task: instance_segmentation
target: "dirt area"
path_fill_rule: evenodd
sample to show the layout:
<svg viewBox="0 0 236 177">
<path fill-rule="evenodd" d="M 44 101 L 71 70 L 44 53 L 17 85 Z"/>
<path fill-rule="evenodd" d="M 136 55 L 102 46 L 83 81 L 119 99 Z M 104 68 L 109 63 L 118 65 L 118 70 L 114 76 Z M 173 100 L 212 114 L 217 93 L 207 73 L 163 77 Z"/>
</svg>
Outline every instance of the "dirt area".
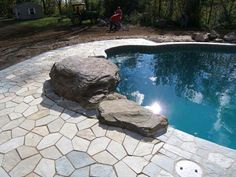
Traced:
<svg viewBox="0 0 236 177">
<path fill-rule="evenodd" d="M 25 27 L 21 29 L 17 29 L 10 25 L 0 29 L 0 70 L 12 65 L 40 54 L 44 52 L 58 48 L 80 43 L 99 40 L 117 39 L 126 38 L 143 38 L 158 42 L 183 41 L 191 41 L 190 35 L 193 31 L 169 30 L 159 30 L 147 27 L 143 27 L 131 26 L 130 25 L 128 29 L 110 33 L 107 31 L 107 27 L 100 27 L 96 26 L 88 27 L 66 27 L 42 29 L 32 29 Z"/>
</svg>

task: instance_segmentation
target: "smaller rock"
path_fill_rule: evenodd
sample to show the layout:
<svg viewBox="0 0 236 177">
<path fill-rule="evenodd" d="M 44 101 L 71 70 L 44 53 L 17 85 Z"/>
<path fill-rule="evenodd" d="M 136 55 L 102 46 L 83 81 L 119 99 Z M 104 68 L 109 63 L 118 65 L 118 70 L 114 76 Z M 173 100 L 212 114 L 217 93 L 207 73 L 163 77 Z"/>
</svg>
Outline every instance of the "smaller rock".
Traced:
<svg viewBox="0 0 236 177">
<path fill-rule="evenodd" d="M 115 126 L 128 129 L 132 131 L 134 131 L 141 134 L 145 136 L 152 136 L 156 134 L 157 133 L 162 134 L 166 132 L 167 130 L 168 123 L 167 118 L 161 115 L 154 114 L 150 111 L 140 106 L 134 102 L 130 101 L 126 99 L 120 99 L 116 100 L 110 100 L 102 101 L 99 105 L 97 111 L 99 121 L 106 124 Z"/>
<path fill-rule="evenodd" d="M 211 41 L 216 39 L 217 38 L 221 37 L 220 36 L 215 30 L 211 30 L 208 36 Z"/>
<path fill-rule="evenodd" d="M 216 38 L 215 40 L 214 38 L 214 42 L 220 43 L 224 42 L 224 40 L 220 38 Z"/>
<path fill-rule="evenodd" d="M 232 32 L 230 33 L 229 33 L 224 36 L 224 40 L 228 42 L 236 43 L 236 32 Z"/>
<path fill-rule="evenodd" d="M 194 41 L 199 42 L 206 42 L 210 41 L 209 37 L 210 33 L 195 33 L 191 36 Z"/>
</svg>

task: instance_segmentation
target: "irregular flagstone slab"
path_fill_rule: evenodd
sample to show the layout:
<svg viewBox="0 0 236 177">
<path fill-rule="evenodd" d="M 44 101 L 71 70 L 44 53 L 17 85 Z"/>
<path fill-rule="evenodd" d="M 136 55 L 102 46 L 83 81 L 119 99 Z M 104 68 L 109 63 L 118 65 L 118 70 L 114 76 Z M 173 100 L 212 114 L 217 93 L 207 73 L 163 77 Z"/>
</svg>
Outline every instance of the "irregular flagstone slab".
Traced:
<svg viewBox="0 0 236 177">
<path fill-rule="evenodd" d="M 20 126 L 20 127 L 30 131 L 31 130 L 33 129 L 35 125 L 35 121 L 33 120 L 28 120 L 26 119 Z"/>
<path fill-rule="evenodd" d="M 100 103 L 97 110 L 98 110 L 98 117 L 99 121 L 106 124 L 128 129 L 129 130 L 134 131 L 141 134 L 145 136 L 152 136 L 156 134 L 157 132 L 162 134 L 166 132 L 167 130 L 168 123 L 167 119 L 163 116 L 154 114 L 150 111 L 140 106 L 134 102 L 124 99 L 120 99 L 118 100 L 107 100 Z"/>
<path fill-rule="evenodd" d="M 118 177 L 135 177 L 137 176 L 135 172 L 129 168 L 126 164 L 121 161 L 119 162 L 114 166 L 117 173 Z"/>
<path fill-rule="evenodd" d="M 86 119 L 83 121 L 78 123 L 77 126 L 79 130 L 83 130 L 91 127 L 99 121 L 96 119 Z"/>
<path fill-rule="evenodd" d="M 90 175 L 92 176 L 111 177 L 117 177 L 113 168 L 112 167 L 112 166 L 97 164 L 95 164 L 91 166 L 90 169 Z"/>
<path fill-rule="evenodd" d="M 64 122 L 61 118 L 59 118 L 55 120 L 49 124 L 48 123 L 48 128 L 50 132 L 50 133 L 54 133 L 60 131 L 61 127 L 63 126 Z"/>
<path fill-rule="evenodd" d="M 43 138 L 38 145 L 37 148 L 38 149 L 40 150 L 48 147 L 53 145 L 60 139 L 62 135 L 61 135 L 58 133 L 52 133 L 54 134 L 50 134 Z"/>
<path fill-rule="evenodd" d="M 43 177 L 53 177 L 55 173 L 55 165 L 53 160 L 45 159 L 44 158 L 42 159 L 41 160 L 34 171 L 36 173 Z"/>
<path fill-rule="evenodd" d="M 151 154 L 154 146 L 154 144 L 144 142 L 140 142 L 137 147 L 133 154 L 134 155 L 139 156 L 143 156 Z"/>
<path fill-rule="evenodd" d="M 13 150 L 9 152 L 5 154 L 5 155 L 2 162 L 2 167 L 8 172 L 14 168 L 20 161 L 21 160 L 17 152 L 15 151 L 17 150 Z M 1 167 L 1 163 L 0 165 Z"/>
<path fill-rule="evenodd" d="M 144 168 L 143 173 L 144 173 L 150 177 L 157 177 L 161 171 L 161 168 L 156 165 L 155 164 L 151 162 L 152 163 L 150 163 Z"/>
<path fill-rule="evenodd" d="M 156 155 L 150 160 L 154 163 L 163 169 L 171 173 L 173 173 L 174 169 L 174 163 L 173 159 L 170 158 L 162 154 L 158 154 Z"/>
<path fill-rule="evenodd" d="M 137 173 L 143 172 L 142 171 L 145 165 L 146 166 L 148 163 L 149 162 L 144 159 L 140 157 L 130 156 L 126 156 L 128 157 L 125 157 L 122 161 L 125 163 L 133 170 Z"/>
<path fill-rule="evenodd" d="M 42 127 L 37 127 L 32 130 L 32 132 L 33 132 L 39 135 L 44 136 L 48 135 L 49 133 L 47 126 L 40 126 Z"/>
<path fill-rule="evenodd" d="M 118 69 L 116 65 L 109 61 L 105 59 L 101 58 L 82 58 L 78 56 L 72 56 L 74 57 L 69 57 L 61 61 L 54 64 L 50 72 L 51 82 L 54 89 L 57 94 L 71 100 L 79 102 L 83 106 L 88 108 L 92 108 L 94 107 L 111 92 L 114 91 L 118 83 L 119 79 Z"/>
<path fill-rule="evenodd" d="M 10 120 L 8 116 L 6 115 L 2 116 L 0 116 L 0 127 L 2 127 L 8 123 L 9 121 L 10 123 Z"/>
<path fill-rule="evenodd" d="M 19 126 L 25 119 L 26 118 L 21 118 L 11 121 L 4 126 L 3 125 L 2 130 L 10 130 Z"/>
<path fill-rule="evenodd" d="M 91 128 L 94 133 L 96 137 L 100 137 L 105 136 L 107 130 L 107 126 L 102 124 L 96 124 Z"/>
<path fill-rule="evenodd" d="M 118 160 L 111 155 L 111 154 L 106 151 L 102 151 L 104 152 L 101 152 L 93 156 L 94 159 L 98 162 L 104 164 L 110 165 L 114 165 L 117 161 Z"/>
<path fill-rule="evenodd" d="M 121 128 L 113 127 L 109 127 L 107 131 L 106 136 L 111 139 L 118 142 L 118 143 L 122 143 L 125 137 L 125 135 L 122 129 Z"/>
<path fill-rule="evenodd" d="M 72 177 L 89 177 L 89 167 L 83 167 L 85 168 L 81 168 L 77 170 L 75 170 L 71 176 Z"/>
<path fill-rule="evenodd" d="M 92 141 L 90 144 L 89 148 L 87 152 L 91 155 L 93 155 L 106 149 L 106 148 L 110 141 L 111 140 L 105 137 L 100 137 L 102 138 L 98 138 Z"/>
<path fill-rule="evenodd" d="M 41 141 L 42 137 L 34 133 L 31 132 L 29 133 L 25 136 L 25 145 L 30 146 L 37 146 L 40 141 Z"/>
<path fill-rule="evenodd" d="M 28 131 L 22 128 L 18 127 L 17 127 L 13 129 L 12 132 L 12 138 L 16 138 L 17 137 L 26 135 L 28 132 Z"/>
<path fill-rule="evenodd" d="M 71 152 L 66 155 L 67 157 L 76 169 L 77 168 L 81 168 L 92 164 L 96 162 L 88 155 L 88 154 L 84 152 L 73 151 Z"/>
<path fill-rule="evenodd" d="M 218 165 L 223 168 L 229 168 L 234 162 L 234 160 L 223 155 L 219 153 L 209 153 L 208 158 L 209 161 Z"/>
<path fill-rule="evenodd" d="M 75 150 L 82 151 L 86 152 L 89 146 L 90 142 L 90 141 L 87 140 L 76 136 L 77 137 L 74 137 L 72 141 L 73 147 Z"/>
<path fill-rule="evenodd" d="M 24 160 L 20 161 L 20 163 L 9 173 L 11 177 L 21 177 L 25 176 L 31 172 L 32 172 L 34 168 L 35 168 L 39 161 L 40 161 L 41 157 L 40 155 L 36 155 L 31 157 L 30 157 Z"/>
<path fill-rule="evenodd" d="M 17 148 L 17 150 L 21 158 L 24 159 L 33 155 L 37 154 L 39 152 L 35 149 L 37 148 L 26 146 L 21 146 Z"/>
<path fill-rule="evenodd" d="M 40 152 L 43 157 L 46 158 L 55 160 L 62 156 L 62 155 L 59 151 L 55 146 L 51 146 L 53 147 L 49 147 L 41 151 Z"/>
<path fill-rule="evenodd" d="M 69 138 L 70 139 L 72 139 L 76 134 L 78 130 L 75 124 L 69 123 L 65 123 L 60 131 L 61 134 Z"/>
<path fill-rule="evenodd" d="M 10 177 L 4 169 L 0 167 L 0 176 L 3 177 Z"/>
<path fill-rule="evenodd" d="M 121 159 L 127 155 L 126 151 L 125 150 L 122 145 L 115 141 L 112 141 L 107 148 L 108 151 L 114 156 L 118 159 L 120 160 Z"/>
<path fill-rule="evenodd" d="M 24 141 L 24 137 L 18 137 L 20 138 L 15 138 L 8 141 L 1 145 L 0 146 L 0 153 L 6 153 L 14 149 L 15 149 L 20 146 L 23 145 Z"/>
<path fill-rule="evenodd" d="M 56 144 L 56 146 L 64 156 L 66 154 L 73 150 L 73 148 L 71 140 L 65 137 L 62 137 Z"/>
<path fill-rule="evenodd" d="M 90 140 L 90 141 L 95 139 L 96 138 L 93 132 L 89 129 L 85 129 L 85 130 L 80 131 L 77 133 L 77 137 L 78 136 L 85 139 Z"/>
<path fill-rule="evenodd" d="M 0 144 L 2 144 L 10 140 L 11 138 L 11 131 L 6 131 L 1 133 L 0 134 Z"/>
<path fill-rule="evenodd" d="M 64 176 L 68 176 L 75 170 L 74 168 L 68 159 L 64 156 L 56 160 L 56 172 L 60 175 Z"/>
</svg>

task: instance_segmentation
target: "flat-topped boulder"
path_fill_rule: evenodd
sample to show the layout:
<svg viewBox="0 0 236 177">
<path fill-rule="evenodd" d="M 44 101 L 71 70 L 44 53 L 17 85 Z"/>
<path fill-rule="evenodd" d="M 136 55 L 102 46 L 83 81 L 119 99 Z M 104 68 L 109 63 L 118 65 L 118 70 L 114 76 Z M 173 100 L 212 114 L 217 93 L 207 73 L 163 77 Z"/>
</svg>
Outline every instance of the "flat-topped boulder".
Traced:
<svg viewBox="0 0 236 177">
<path fill-rule="evenodd" d="M 224 40 L 228 42 L 236 43 L 236 32 L 232 32 L 230 33 L 229 33 L 224 36 Z"/>
<path fill-rule="evenodd" d="M 144 108 L 132 101 L 130 101 L 126 99 L 119 99 L 117 100 L 108 100 L 102 101 L 99 105 L 97 109 L 97 116 L 100 122 L 106 124 L 115 126 L 127 129 L 138 133 L 145 136 L 152 136 L 157 134 L 159 135 L 164 134 L 167 130 L 168 125 L 168 121 L 167 118 L 161 115 L 154 114 L 149 110 Z"/>
<path fill-rule="evenodd" d="M 60 62 L 55 63 L 50 71 L 51 83 L 54 90 L 58 95 L 73 101 L 80 103 L 82 107 L 89 108 L 95 108 L 98 103 L 105 98 L 114 91 L 117 85 L 119 80 L 118 67 L 111 62 L 103 58 L 98 58 L 92 57 L 86 58 L 82 58 L 78 56 L 72 56 L 74 57 L 69 57 L 65 59 Z"/>
</svg>

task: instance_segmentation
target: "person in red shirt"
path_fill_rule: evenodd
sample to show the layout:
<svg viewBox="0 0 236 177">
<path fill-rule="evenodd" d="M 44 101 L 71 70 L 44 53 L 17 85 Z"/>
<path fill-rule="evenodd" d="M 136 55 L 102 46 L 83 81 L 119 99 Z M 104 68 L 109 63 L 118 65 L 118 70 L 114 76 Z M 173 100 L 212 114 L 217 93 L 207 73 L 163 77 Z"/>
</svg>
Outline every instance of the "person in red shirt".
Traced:
<svg viewBox="0 0 236 177">
<path fill-rule="evenodd" d="M 121 21 L 123 13 L 122 12 L 121 8 L 118 6 L 116 10 L 112 16 L 111 15 L 110 22 L 110 31 L 113 30 L 113 28 L 114 26 L 114 29 L 119 29 L 120 27 L 121 29 Z"/>
<path fill-rule="evenodd" d="M 121 6 L 118 6 L 115 12 L 115 13 L 120 15 L 120 20 L 122 20 L 123 13 L 120 7 Z"/>
</svg>

